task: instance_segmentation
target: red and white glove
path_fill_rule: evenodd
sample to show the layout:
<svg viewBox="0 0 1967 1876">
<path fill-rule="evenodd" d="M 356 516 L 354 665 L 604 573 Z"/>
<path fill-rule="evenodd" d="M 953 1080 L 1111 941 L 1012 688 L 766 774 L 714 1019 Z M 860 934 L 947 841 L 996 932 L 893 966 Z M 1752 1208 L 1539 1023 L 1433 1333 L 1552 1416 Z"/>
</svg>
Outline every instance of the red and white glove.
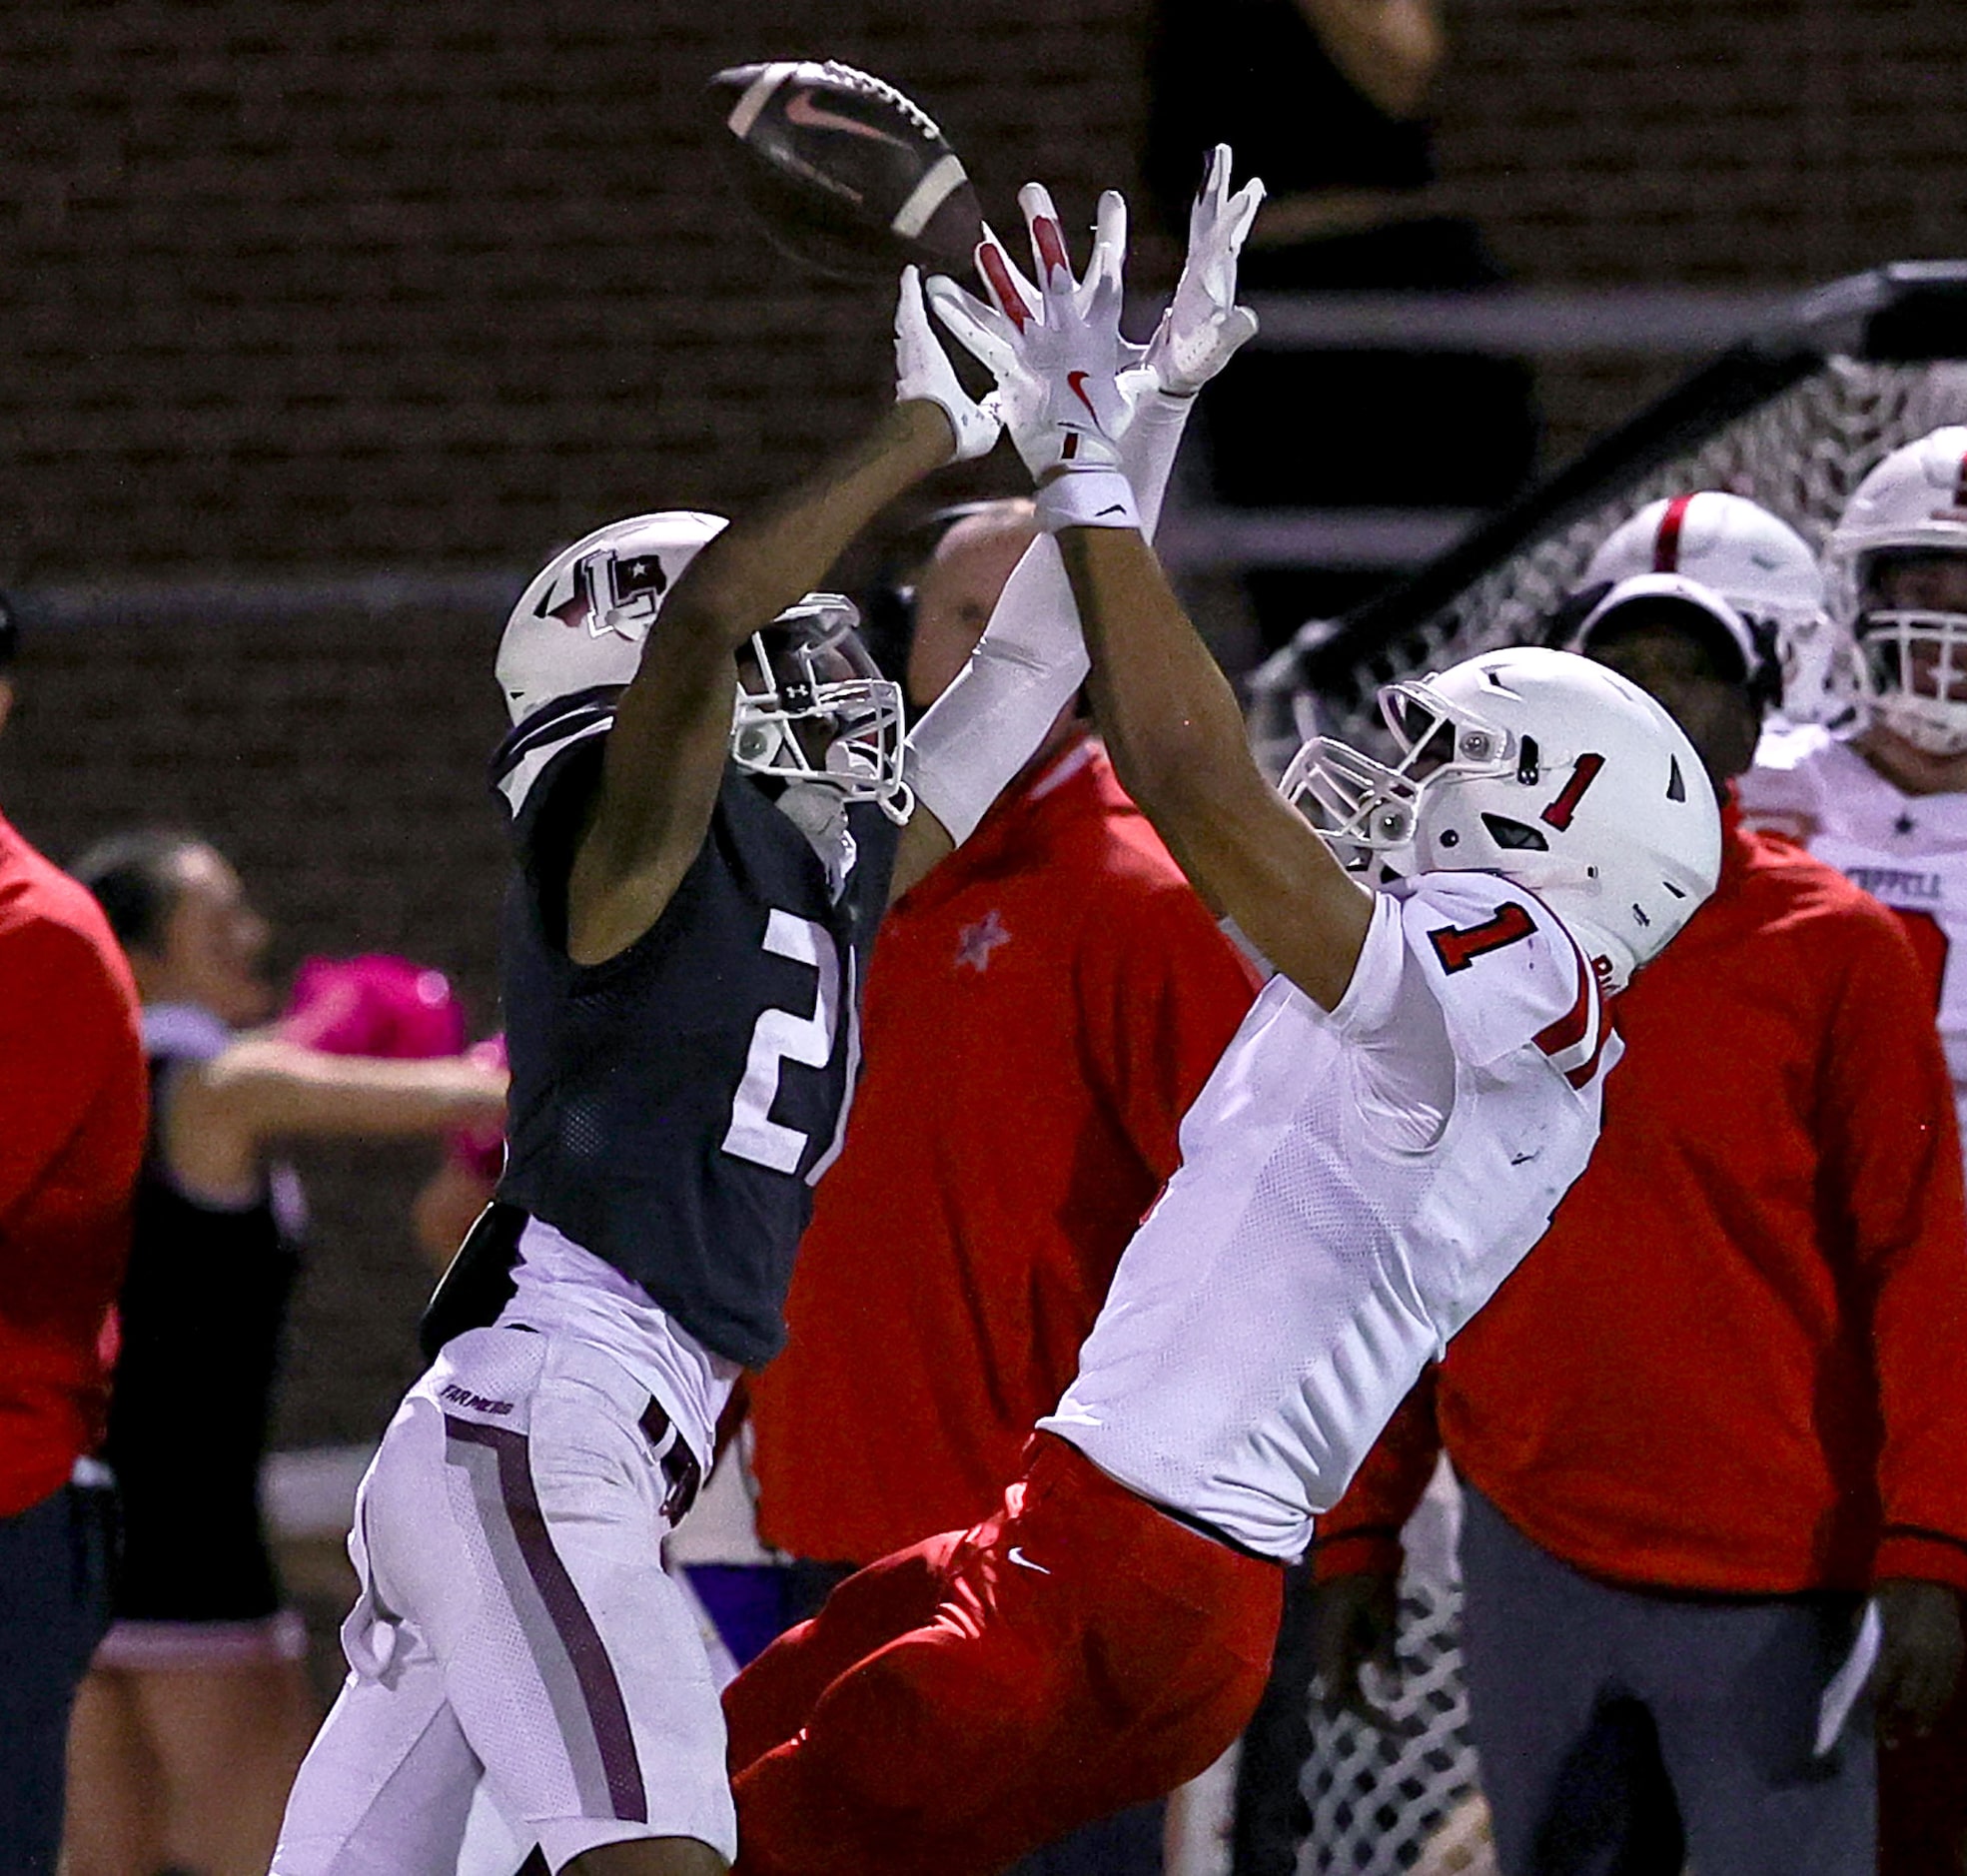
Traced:
<svg viewBox="0 0 1967 1876">
<path fill-rule="evenodd" d="M 895 323 L 896 402 L 919 400 L 938 405 L 948 420 L 953 437 L 953 460 L 970 460 L 987 454 L 994 446 L 1002 429 L 993 399 L 973 400 L 962 386 L 930 324 L 924 302 L 919 270 L 911 265 L 902 271 Z"/>
<path fill-rule="evenodd" d="M 1119 466 L 1118 440 L 1127 425 L 1128 407 L 1117 380 L 1143 357 L 1120 333 L 1127 215 L 1123 199 L 1109 191 L 1100 200 L 1094 245 L 1084 281 L 1075 280 L 1057 212 L 1043 187 L 1029 183 L 1021 192 L 1038 286 L 1022 277 L 993 233 L 977 249 L 977 267 L 992 296 L 988 306 L 941 276 L 927 283 L 929 302 L 950 333 L 997 379 L 996 407 L 1015 446 L 1040 487 L 1040 519 L 1049 528 L 1079 524 L 1138 526 L 1133 496 Z"/>
<path fill-rule="evenodd" d="M 1191 397 L 1217 375 L 1259 326 L 1254 312 L 1236 305 L 1237 268 L 1241 250 L 1266 194 L 1262 181 L 1253 178 L 1232 195 L 1230 188 L 1232 152 L 1226 143 L 1213 150 L 1203 184 L 1192 206 L 1187 257 L 1175 294 L 1146 350 L 1141 371 L 1152 376 L 1153 388 L 1173 397 Z"/>
</svg>

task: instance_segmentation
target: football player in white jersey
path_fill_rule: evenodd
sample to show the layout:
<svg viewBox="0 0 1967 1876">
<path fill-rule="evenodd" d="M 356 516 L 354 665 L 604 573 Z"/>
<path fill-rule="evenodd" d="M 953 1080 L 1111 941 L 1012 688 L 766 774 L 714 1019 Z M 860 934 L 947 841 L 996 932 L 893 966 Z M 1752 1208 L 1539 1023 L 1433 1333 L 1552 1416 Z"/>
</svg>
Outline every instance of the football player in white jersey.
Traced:
<svg viewBox="0 0 1967 1876">
<path fill-rule="evenodd" d="M 1888 454 L 1861 481 L 1828 541 L 1823 559 L 1834 656 L 1855 690 L 1856 722 L 1839 735 L 1810 725 L 1766 737 L 1737 789 L 1745 815 L 1757 824 L 1790 834 L 1898 913 L 1932 977 L 1936 1011 L 1964 1130 L 1967 1126 L 1967 426 L 1949 426 Z M 1945 1841 L 1957 1857 L 1967 1845 L 1967 1698 L 1957 1698 L 1928 1738 L 1883 1756 L 1880 1789 L 1882 1868 L 1893 1876 L 1914 1838 Z M 1941 1660 L 1958 1654 L 1936 1623 L 1932 1648 Z"/>
<path fill-rule="evenodd" d="M 1390 892 L 1369 893 L 1250 758 L 1235 697 L 1174 597 L 1144 537 L 1116 451 L 1130 348 L 1119 338 L 1118 197 L 1103 198 L 1095 267 L 1076 284 L 1050 199 L 1033 187 L 1023 197 L 1043 289 L 1024 283 L 992 240 L 978 252 L 996 307 L 932 283 L 943 321 L 994 372 L 1007 427 L 1038 483 L 1037 516 L 1060 543 L 1092 654 L 1095 706 L 1122 776 L 1191 878 L 1279 967 L 1181 1127 L 1183 1164 L 1125 1254 L 1072 1384 L 1033 1441 L 1031 1466 L 994 1519 L 898 1553 L 847 1579 L 819 1616 L 769 1648 L 727 1691 L 743 1870 L 753 1876 L 859 1870 L 985 1872 L 1089 1819 L 1171 1787 L 1209 1764 L 1249 1718 L 1270 1662 L 1282 1577 L 1412 1382 L 1532 1246 L 1596 1143 L 1602 1081 L 1619 1054 L 1606 999 L 1678 930 L 1715 884 L 1719 811 L 1697 754 L 1662 709 L 1617 675 L 1565 653 L 1533 647 L 1489 654 L 1382 693 L 1399 760 L 1391 766 L 1322 740 L 1295 762 L 1289 784 L 1324 830 L 1349 845 L 1411 846 L 1419 871 Z"/>
<path fill-rule="evenodd" d="M 1791 834 L 1898 913 L 1933 977 L 1938 1017 L 1962 1110 L 1967 1120 L 1967 958 L 1952 960 L 1954 944 L 1967 945 L 1967 427 L 1947 427 L 1890 454 L 1864 477 L 1825 547 L 1825 574 L 1831 629 L 1855 692 L 1860 721 L 1843 736 L 1810 724 L 1764 736 L 1754 768 L 1737 784 L 1743 810 L 1752 823 Z"/>
</svg>

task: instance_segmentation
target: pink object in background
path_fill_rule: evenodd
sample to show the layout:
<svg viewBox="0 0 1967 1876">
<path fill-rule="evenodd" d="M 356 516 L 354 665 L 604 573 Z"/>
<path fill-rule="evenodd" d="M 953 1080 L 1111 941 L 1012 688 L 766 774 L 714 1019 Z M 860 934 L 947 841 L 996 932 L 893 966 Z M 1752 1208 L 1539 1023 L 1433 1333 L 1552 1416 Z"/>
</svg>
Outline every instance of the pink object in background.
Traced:
<svg viewBox="0 0 1967 1876">
<path fill-rule="evenodd" d="M 503 1169 L 503 1138 L 500 1129 L 489 1128 L 454 1135 L 452 1142 L 452 1161 L 490 1183 L 495 1183 Z M 474 1045 L 468 1052 L 472 1060 L 486 1066 L 504 1069 L 508 1066 L 504 1037 L 499 1034 Z"/>
<path fill-rule="evenodd" d="M 289 1040 L 330 1053 L 412 1059 L 454 1055 L 464 1050 L 466 1030 L 464 1009 L 444 972 L 389 954 L 370 954 L 346 959 L 312 957 L 301 963 L 280 1029 Z"/>
</svg>

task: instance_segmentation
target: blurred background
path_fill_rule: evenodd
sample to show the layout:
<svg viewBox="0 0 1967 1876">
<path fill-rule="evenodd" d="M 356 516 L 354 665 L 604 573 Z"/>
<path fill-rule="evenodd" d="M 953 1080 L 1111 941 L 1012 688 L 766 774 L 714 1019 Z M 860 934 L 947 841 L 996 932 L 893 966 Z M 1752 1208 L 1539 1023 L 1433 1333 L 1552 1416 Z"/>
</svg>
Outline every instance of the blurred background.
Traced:
<svg viewBox="0 0 1967 1876">
<path fill-rule="evenodd" d="M 71 0 L 0 9 L 0 582 L 19 595 L 28 632 L 17 721 L 0 747 L 0 801 L 24 834 L 58 859 L 129 822 L 192 825 L 229 852 L 280 930 L 280 964 L 314 952 L 402 951 L 453 973 L 482 1033 L 493 1025 L 493 918 L 504 852 L 482 769 L 504 724 L 489 668 L 505 603 L 547 551 L 603 519 L 649 506 L 731 507 L 795 474 L 889 395 L 888 292 L 800 276 L 745 225 L 719 176 L 703 82 L 720 66 L 767 57 L 838 56 L 894 80 L 938 116 L 1002 227 L 1021 180 L 1046 178 L 1073 223 L 1111 183 L 1136 201 L 1143 291 L 1169 277 L 1177 247 L 1145 181 L 1162 15 L 1153 0 L 972 0 L 962 8 L 864 0 L 644 4 L 599 0 Z M 1945 0 L 1654 0 L 1586 8 L 1544 0 L 1447 0 L 1445 58 L 1432 78 L 1430 214 L 1475 225 L 1508 297 L 1452 344 L 1518 375 L 1521 436 L 1415 436 L 1416 456 L 1498 451 L 1496 498 L 1652 397 L 1786 292 L 1891 259 L 1967 255 L 1967 10 Z M 365 1148 L 303 1157 L 316 1218 L 277 1442 L 312 1448 L 372 1440 L 416 1367 L 412 1327 L 429 1279 L 407 1248 L 406 1206 L 432 1155 Z M 1472 502 L 1336 504 L 1317 488 L 1234 489 L 1204 453 L 1190 465 L 1168 543 L 1228 664 L 1245 666 L 1301 617 L 1360 597 L 1454 535 Z M 1355 297 L 1280 308 L 1271 335 L 1317 351 L 1377 331 Z M 1277 446 L 1344 482 L 1357 438 L 1303 406 Z M 950 479 L 938 498 L 1010 487 L 1010 459 Z"/>
</svg>

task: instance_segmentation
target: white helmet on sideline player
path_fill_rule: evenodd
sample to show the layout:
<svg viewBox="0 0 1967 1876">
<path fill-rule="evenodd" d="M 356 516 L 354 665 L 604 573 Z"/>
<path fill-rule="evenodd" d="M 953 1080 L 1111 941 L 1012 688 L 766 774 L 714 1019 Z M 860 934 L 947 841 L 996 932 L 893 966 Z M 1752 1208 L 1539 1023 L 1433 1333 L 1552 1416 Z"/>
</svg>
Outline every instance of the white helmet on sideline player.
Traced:
<svg viewBox="0 0 1967 1876">
<path fill-rule="evenodd" d="M 1720 861 L 1720 811 L 1699 757 L 1677 725 L 1653 699 L 1614 672 L 1573 653 L 1524 645 L 1479 654 L 1442 673 L 1381 687 L 1381 709 L 1401 755 L 1392 768 L 1326 737 L 1309 742 L 1290 766 L 1282 790 L 1338 849 L 1387 851 L 1410 846 L 1417 870 L 1483 870 L 1511 879 L 1548 903 L 1588 955 L 1603 987 L 1616 991 L 1676 933 L 1714 888 Z"/>
<path fill-rule="evenodd" d="M 501 782 L 515 808 L 548 756 L 577 735 L 605 728 L 611 693 L 633 679 L 664 595 L 703 545 L 728 524 L 717 515 L 679 509 L 629 517 L 597 529 L 556 554 L 528 584 L 508 616 L 494 668 L 519 742 L 529 745 Z M 732 759 L 742 770 L 769 777 L 822 783 L 845 797 L 902 803 L 902 704 L 899 686 L 883 677 L 857 635 L 858 610 L 840 595 L 813 593 L 752 635 L 734 671 Z"/>
<path fill-rule="evenodd" d="M 1945 757 L 1967 752 L 1967 427 L 1952 425 L 1889 453 L 1861 481 L 1826 544 L 1824 563 L 1832 632 L 1854 655 L 1861 696 L 1869 718 L 1925 752 Z M 1947 583 L 1953 578 L 1957 562 L 1960 599 L 1951 604 L 1885 604 L 1881 580 L 1920 562 Z"/>
<path fill-rule="evenodd" d="M 1649 502 L 1605 536 L 1578 581 L 1581 588 L 1652 573 L 1675 573 L 1697 581 L 1722 596 L 1753 629 L 1765 657 L 1779 660 L 1784 711 L 1798 722 L 1827 720 L 1849 706 L 1830 669 L 1831 641 L 1825 610 L 1823 578 L 1814 553 L 1796 530 L 1757 502 L 1730 492 L 1708 489 Z M 1751 687 L 1769 696 L 1750 669 Z"/>
</svg>

